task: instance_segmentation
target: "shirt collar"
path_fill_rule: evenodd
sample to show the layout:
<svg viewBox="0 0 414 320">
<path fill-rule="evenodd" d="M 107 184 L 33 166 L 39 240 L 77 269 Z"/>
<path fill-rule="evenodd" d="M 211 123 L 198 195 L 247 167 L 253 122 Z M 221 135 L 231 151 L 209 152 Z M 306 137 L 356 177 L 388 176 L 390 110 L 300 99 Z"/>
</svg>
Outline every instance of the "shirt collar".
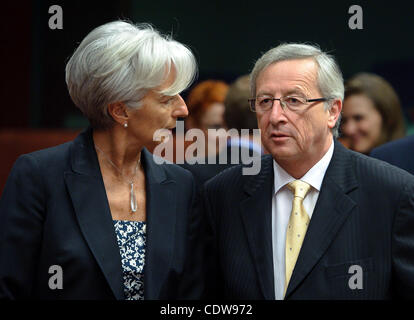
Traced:
<svg viewBox="0 0 414 320">
<path fill-rule="evenodd" d="M 331 145 L 326 153 L 300 180 L 305 182 L 309 184 L 314 188 L 319 191 L 321 187 L 324 176 L 331 160 L 333 155 L 334 148 L 334 144 L 332 139 Z M 274 194 L 276 194 L 282 187 L 296 179 L 294 178 L 288 173 L 273 159 L 274 177 Z"/>
</svg>

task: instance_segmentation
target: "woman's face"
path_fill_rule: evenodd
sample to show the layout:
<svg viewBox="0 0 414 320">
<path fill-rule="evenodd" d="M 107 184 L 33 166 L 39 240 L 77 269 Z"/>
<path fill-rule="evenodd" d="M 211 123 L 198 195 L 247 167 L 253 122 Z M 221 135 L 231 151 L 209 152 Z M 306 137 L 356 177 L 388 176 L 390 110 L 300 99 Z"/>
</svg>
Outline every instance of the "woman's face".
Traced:
<svg viewBox="0 0 414 320">
<path fill-rule="evenodd" d="M 207 142 L 206 146 L 208 151 L 208 156 L 214 155 L 219 152 L 220 144 L 220 140 L 226 141 L 226 131 L 218 131 L 214 134 L 208 134 L 208 129 L 216 130 L 224 128 L 224 115 L 225 107 L 223 103 L 216 102 L 209 106 L 202 116 L 201 122 L 201 126 L 207 136 Z"/>
<path fill-rule="evenodd" d="M 223 103 L 216 102 L 209 106 L 202 116 L 201 123 L 202 126 L 205 130 L 210 129 L 218 129 L 223 127 L 224 123 L 224 115 L 225 107 Z"/>
<path fill-rule="evenodd" d="M 161 142 L 153 138 L 158 134 L 155 134 L 158 129 L 166 129 L 170 131 L 170 135 L 172 134 L 171 129 L 175 128 L 177 118 L 181 117 L 184 118 L 188 116 L 188 109 L 182 97 L 178 94 L 174 96 L 166 96 L 158 92 L 168 87 L 174 82 L 175 73 L 172 71 L 168 77 L 162 85 L 148 92 L 141 101 L 141 106 L 137 109 L 129 109 L 129 113 L 128 128 L 139 142 L 149 149 L 152 149 Z"/>
<path fill-rule="evenodd" d="M 371 99 L 362 94 L 356 94 L 348 97 L 344 100 L 343 110 L 342 113 L 341 130 L 345 137 L 345 138 L 349 140 L 349 145 L 350 149 L 367 154 L 378 144 L 381 135 L 382 125 L 382 119 L 381 115 L 375 107 Z"/>
</svg>

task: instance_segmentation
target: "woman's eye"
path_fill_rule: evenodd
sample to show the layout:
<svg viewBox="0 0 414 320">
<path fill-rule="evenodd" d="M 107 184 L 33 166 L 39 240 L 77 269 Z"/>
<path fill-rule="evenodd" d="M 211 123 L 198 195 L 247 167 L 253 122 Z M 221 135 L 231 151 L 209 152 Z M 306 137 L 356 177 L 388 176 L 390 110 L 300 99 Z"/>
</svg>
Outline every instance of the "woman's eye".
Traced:
<svg viewBox="0 0 414 320">
<path fill-rule="evenodd" d="M 172 102 L 174 98 L 175 97 L 169 97 L 169 98 L 162 100 L 163 105 L 164 104 L 168 104 Z"/>
</svg>

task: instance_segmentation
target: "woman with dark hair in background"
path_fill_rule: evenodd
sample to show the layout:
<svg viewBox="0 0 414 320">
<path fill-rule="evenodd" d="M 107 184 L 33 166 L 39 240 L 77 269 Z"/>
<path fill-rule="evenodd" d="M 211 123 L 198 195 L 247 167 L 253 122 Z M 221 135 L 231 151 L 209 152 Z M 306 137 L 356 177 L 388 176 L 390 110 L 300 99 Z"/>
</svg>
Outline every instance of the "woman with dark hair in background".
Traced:
<svg viewBox="0 0 414 320">
<path fill-rule="evenodd" d="M 72 100 L 90 121 L 91 126 L 73 141 L 59 146 L 24 155 L 17 160 L 10 174 L 0 202 L 0 297 L 12 299 L 173 299 L 198 298 L 199 281 L 194 281 L 198 270 L 194 265 L 195 254 L 190 249 L 198 229 L 192 208 L 195 195 L 193 178 L 189 172 L 173 164 L 158 165 L 150 152 L 160 131 L 169 132 L 175 127 L 177 117 L 186 117 L 189 111 L 179 93 L 190 85 L 196 73 L 196 62 L 191 51 L 181 44 L 160 34 L 148 24 L 134 25 L 126 22 L 116 21 L 100 26 L 88 34 L 73 54 L 66 66 L 66 81 Z M 59 276 L 61 281 L 54 282 Z"/>
<path fill-rule="evenodd" d="M 374 148 L 387 142 L 403 137 L 405 134 L 405 129 L 404 120 L 398 96 L 390 84 L 384 79 L 378 75 L 366 73 L 360 73 L 348 80 L 345 84 L 345 94 L 342 113 L 341 127 L 342 137 L 350 149 L 367 154 Z"/>
</svg>

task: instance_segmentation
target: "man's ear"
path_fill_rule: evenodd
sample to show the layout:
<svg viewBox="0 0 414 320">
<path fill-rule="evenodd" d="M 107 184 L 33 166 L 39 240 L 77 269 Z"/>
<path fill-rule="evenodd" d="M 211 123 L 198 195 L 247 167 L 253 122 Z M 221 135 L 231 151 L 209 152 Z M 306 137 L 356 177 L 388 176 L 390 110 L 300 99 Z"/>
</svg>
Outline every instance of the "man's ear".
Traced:
<svg viewBox="0 0 414 320">
<path fill-rule="evenodd" d="M 328 119 L 328 126 L 330 129 L 334 128 L 334 127 L 336 123 L 337 122 L 342 110 L 342 101 L 339 99 L 335 99 L 332 103 L 332 105 L 330 109 L 328 110 L 329 114 Z"/>
<path fill-rule="evenodd" d="M 108 105 L 108 112 L 111 116 L 115 122 L 120 123 L 118 124 L 123 125 L 128 122 L 129 118 L 129 116 L 127 110 L 127 106 L 122 102 L 116 102 Z"/>
</svg>

